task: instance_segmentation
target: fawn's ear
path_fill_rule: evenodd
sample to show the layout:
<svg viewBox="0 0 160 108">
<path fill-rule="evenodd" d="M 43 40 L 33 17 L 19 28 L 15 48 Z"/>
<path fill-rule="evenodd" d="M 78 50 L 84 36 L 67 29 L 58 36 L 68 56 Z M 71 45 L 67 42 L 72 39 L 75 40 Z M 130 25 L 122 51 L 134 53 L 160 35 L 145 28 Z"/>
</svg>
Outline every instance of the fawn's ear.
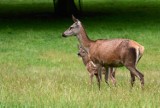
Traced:
<svg viewBox="0 0 160 108">
<path fill-rule="evenodd" d="M 72 19 L 75 23 L 76 22 L 79 20 L 77 19 L 72 15 Z"/>
<path fill-rule="evenodd" d="M 89 52 L 88 48 L 86 48 L 82 46 L 79 47 L 82 48 L 88 55 L 89 53 Z"/>
</svg>

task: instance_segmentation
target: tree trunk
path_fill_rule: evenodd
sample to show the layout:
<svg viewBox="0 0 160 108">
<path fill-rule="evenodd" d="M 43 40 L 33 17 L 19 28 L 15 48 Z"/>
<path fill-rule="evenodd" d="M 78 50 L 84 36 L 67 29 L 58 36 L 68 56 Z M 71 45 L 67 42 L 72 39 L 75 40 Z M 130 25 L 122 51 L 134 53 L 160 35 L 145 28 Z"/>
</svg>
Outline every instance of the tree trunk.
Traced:
<svg viewBox="0 0 160 108">
<path fill-rule="evenodd" d="M 55 3 L 55 14 L 62 16 L 71 15 L 72 14 L 77 15 L 79 11 L 78 10 L 74 2 L 74 0 L 57 0 L 57 3 Z"/>
</svg>

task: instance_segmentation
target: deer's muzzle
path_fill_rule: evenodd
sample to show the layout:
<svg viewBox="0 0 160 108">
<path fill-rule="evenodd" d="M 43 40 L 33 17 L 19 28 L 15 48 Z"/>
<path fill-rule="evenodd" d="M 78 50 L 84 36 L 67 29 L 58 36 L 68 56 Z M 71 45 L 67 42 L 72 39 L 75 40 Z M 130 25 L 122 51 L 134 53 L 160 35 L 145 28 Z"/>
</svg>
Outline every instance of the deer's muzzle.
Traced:
<svg viewBox="0 0 160 108">
<path fill-rule="evenodd" d="M 67 37 L 66 36 L 63 32 L 62 35 L 63 37 Z"/>
</svg>

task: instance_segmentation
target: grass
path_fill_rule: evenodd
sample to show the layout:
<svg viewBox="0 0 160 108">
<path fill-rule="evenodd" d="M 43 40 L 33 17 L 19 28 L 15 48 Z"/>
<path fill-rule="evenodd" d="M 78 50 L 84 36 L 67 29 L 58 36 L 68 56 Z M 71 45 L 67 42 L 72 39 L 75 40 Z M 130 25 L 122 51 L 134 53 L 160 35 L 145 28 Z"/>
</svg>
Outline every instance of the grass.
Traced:
<svg viewBox="0 0 160 108">
<path fill-rule="evenodd" d="M 77 57 L 77 46 L 78 40 L 74 37 L 66 38 L 62 38 L 61 33 L 72 24 L 71 18 L 23 18 L 24 19 L 16 18 L 7 18 L 9 19 L 0 18 L 0 95 L 0 107 L 9 107 L 16 108 L 25 107 L 29 108 L 36 107 L 58 107 L 73 108 L 77 107 L 82 108 L 86 107 L 91 108 L 95 107 L 100 108 L 108 107 L 113 108 L 158 108 L 160 99 L 160 83 L 159 79 L 160 75 L 160 56 L 159 41 L 160 17 L 154 13 L 151 17 L 149 14 L 143 15 L 139 15 L 122 13 L 122 15 L 114 13 L 109 15 L 89 16 L 80 18 L 84 25 L 88 34 L 91 39 L 108 38 L 128 38 L 136 41 L 145 46 L 145 53 L 138 65 L 138 69 L 145 75 L 145 86 L 144 91 L 141 90 L 139 81 L 137 78 L 134 87 L 130 90 L 130 76 L 128 70 L 124 68 L 117 69 L 116 77 L 117 81 L 117 87 L 112 86 L 112 84 L 110 89 L 103 80 L 100 92 L 96 84 L 96 79 L 94 79 L 94 84 L 92 87 L 88 85 L 89 78 L 88 74 L 80 58 Z"/>
</svg>

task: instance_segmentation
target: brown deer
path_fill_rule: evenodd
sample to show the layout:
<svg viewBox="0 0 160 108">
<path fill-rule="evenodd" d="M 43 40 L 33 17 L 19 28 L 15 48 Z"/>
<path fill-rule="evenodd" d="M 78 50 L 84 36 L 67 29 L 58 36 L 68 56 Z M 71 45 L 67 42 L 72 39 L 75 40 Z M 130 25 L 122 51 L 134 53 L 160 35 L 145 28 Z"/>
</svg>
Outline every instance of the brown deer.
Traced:
<svg viewBox="0 0 160 108">
<path fill-rule="evenodd" d="M 97 64 L 95 64 L 91 61 L 88 53 L 87 52 L 82 46 L 78 45 L 78 50 L 79 48 L 78 55 L 79 56 L 81 57 L 84 64 L 85 65 L 87 70 L 88 70 L 90 78 L 90 84 L 92 85 L 94 75 L 95 75 L 98 82 L 98 84 L 101 79 L 99 81 L 98 74 L 98 67 L 95 65 Z M 112 67 L 109 68 L 110 76 L 111 80 L 114 85 L 116 84 L 115 75 L 115 68 L 110 68 Z M 103 66 L 101 70 L 104 75 L 106 71 L 106 70 Z"/>
<path fill-rule="evenodd" d="M 72 18 L 74 22 L 62 35 L 64 37 L 73 36 L 73 35 L 77 37 L 80 44 L 80 45 L 84 47 L 90 55 L 90 59 L 98 66 L 98 75 L 100 75 L 100 70 L 102 66 L 106 68 L 107 71 L 108 67 L 119 67 L 124 66 L 130 71 L 131 79 L 131 85 L 133 86 L 135 80 L 135 76 L 140 79 L 142 89 L 144 85 L 144 76 L 141 72 L 136 69 L 136 65 L 142 56 L 144 51 L 144 47 L 138 43 L 132 40 L 126 39 L 104 39 L 92 40 L 88 37 L 86 32 L 85 31 L 84 27 L 83 27 L 81 22 L 73 16 L 72 17 Z M 105 79 L 107 83 L 108 76 L 108 72 L 106 71 L 105 76 L 106 77 Z M 100 82 L 99 84 L 99 89 L 100 87 Z"/>
</svg>

